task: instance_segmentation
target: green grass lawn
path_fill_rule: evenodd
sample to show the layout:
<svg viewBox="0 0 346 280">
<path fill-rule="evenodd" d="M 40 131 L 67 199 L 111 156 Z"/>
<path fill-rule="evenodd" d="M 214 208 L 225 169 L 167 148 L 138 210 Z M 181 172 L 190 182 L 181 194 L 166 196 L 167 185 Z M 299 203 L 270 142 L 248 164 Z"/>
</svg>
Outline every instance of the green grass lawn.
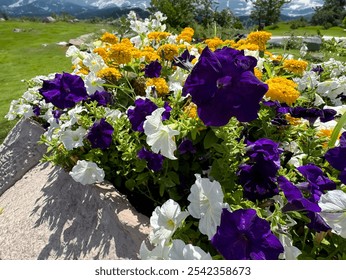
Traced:
<svg viewBox="0 0 346 280">
<path fill-rule="evenodd" d="M 0 22 L 0 121 L 0 142 L 1 144 L 8 133 L 15 123 L 15 121 L 9 122 L 3 117 L 7 114 L 11 100 L 19 98 L 26 91 L 26 85 L 21 80 L 33 78 L 38 75 L 45 75 L 51 73 L 66 71 L 71 71 L 71 63 L 70 58 L 65 57 L 67 47 L 63 47 L 56 44 L 63 41 L 67 42 L 71 39 L 87 33 L 96 33 L 103 29 L 107 29 L 111 31 L 109 26 L 102 24 L 94 24 L 82 22 L 74 23 L 63 22 L 47 23 L 11 20 L 11 21 Z M 21 30 L 20 32 L 14 32 L 15 28 Z"/>
<path fill-rule="evenodd" d="M 287 35 L 288 36 L 292 34 L 296 36 L 316 36 L 319 32 L 324 36 L 342 37 L 346 37 L 346 31 L 341 27 L 337 27 L 337 26 L 326 29 L 325 30 L 323 26 L 310 26 L 302 27 L 295 29 L 291 29 L 290 27 L 291 23 L 289 22 L 281 22 L 276 25 L 279 27 L 274 29 L 270 26 L 266 27 L 265 30 L 272 33 L 273 36 L 283 36 Z"/>
</svg>

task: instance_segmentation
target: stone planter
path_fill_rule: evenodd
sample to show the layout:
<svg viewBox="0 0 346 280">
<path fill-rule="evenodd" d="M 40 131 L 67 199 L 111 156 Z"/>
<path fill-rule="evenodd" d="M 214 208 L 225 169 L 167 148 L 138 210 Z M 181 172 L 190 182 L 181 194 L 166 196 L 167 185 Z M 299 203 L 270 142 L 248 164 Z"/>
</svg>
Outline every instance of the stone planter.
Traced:
<svg viewBox="0 0 346 280">
<path fill-rule="evenodd" d="M 120 194 L 109 184 L 84 186 L 75 182 L 62 168 L 39 162 L 46 148 L 37 144 L 40 135 L 43 131 L 41 127 L 29 120 L 21 120 L 14 128 L 0 147 L 0 192 L 0 208 L 4 209 L 0 217 L 0 259 L 18 260 L 39 259 L 137 259 L 140 246 L 149 233 L 149 219 L 135 210 L 125 197 Z"/>
</svg>

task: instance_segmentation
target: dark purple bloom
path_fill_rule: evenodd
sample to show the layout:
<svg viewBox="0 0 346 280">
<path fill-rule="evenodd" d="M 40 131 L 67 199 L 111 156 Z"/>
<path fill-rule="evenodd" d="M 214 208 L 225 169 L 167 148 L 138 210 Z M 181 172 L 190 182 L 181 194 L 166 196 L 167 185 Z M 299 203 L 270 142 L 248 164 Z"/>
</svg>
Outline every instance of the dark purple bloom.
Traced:
<svg viewBox="0 0 346 280">
<path fill-rule="evenodd" d="M 265 166 L 261 164 L 255 164 L 251 165 L 245 164 L 240 166 L 237 174 L 239 182 L 243 188 L 243 195 L 245 198 L 255 202 L 257 200 L 262 200 L 268 198 L 270 198 L 279 193 L 275 177 L 277 170 L 270 171 L 270 167 Z"/>
<path fill-rule="evenodd" d="M 288 202 L 283 208 L 282 210 L 285 212 L 290 211 L 303 211 L 320 212 L 321 208 L 318 206 L 317 202 L 313 202 L 304 197 L 300 190 L 287 179 L 285 177 L 281 176 L 280 175 L 277 180 L 280 187 L 284 193 L 285 196 Z"/>
<path fill-rule="evenodd" d="M 154 153 L 145 149 L 146 148 L 142 148 L 137 154 L 137 156 L 141 159 L 146 160 L 148 168 L 155 172 L 157 172 L 161 170 L 163 165 L 164 156 L 163 156 L 160 154 Z"/>
<path fill-rule="evenodd" d="M 309 210 L 306 214 L 306 216 L 310 219 L 310 223 L 307 224 L 308 227 L 318 232 L 326 232 L 331 229 L 331 228 L 318 213 L 310 211 Z"/>
<path fill-rule="evenodd" d="M 59 123 L 60 116 L 61 116 L 63 112 L 60 110 L 53 110 L 52 113 L 53 116 L 56 121 L 56 123 Z"/>
<path fill-rule="evenodd" d="M 150 63 L 151 64 L 146 65 L 144 71 L 145 71 L 145 75 L 150 78 L 160 77 L 161 72 L 162 68 L 161 64 L 157 60 Z"/>
<path fill-rule="evenodd" d="M 277 168 L 276 172 L 280 167 L 280 155 L 283 151 L 280 147 L 279 149 L 279 144 L 275 142 L 270 139 L 265 138 L 261 138 L 253 142 L 248 141 L 247 146 L 247 150 L 246 154 L 249 156 L 252 161 L 257 163 L 265 161 L 269 162 L 273 162 Z"/>
<path fill-rule="evenodd" d="M 225 259 L 230 260 L 277 260 L 281 252 L 283 254 L 284 249 L 278 238 L 271 232 L 270 225 L 267 221 L 258 217 L 254 209 L 240 209 L 230 213 L 227 209 L 223 209 L 221 216 L 221 223 L 211 241 L 212 245 L 216 248 Z"/>
<path fill-rule="evenodd" d="M 193 66 L 191 62 L 192 62 L 193 59 L 195 59 L 195 56 L 191 55 L 190 54 L 188 50 L 185 50 L 180 57 L 175 57 L 174 60 L 173 65 L 176 66 L 180 67 L 183 69 L 187 70 L 191 70 L 192 66 Z"/>
<path fill-rule="evenodd" d="M 37 105 L 36 105 L 34 106 L 33 107 L 33 113 L 36 115 L 34 116 L 39 116 L 41 112 L 41 108 Z"/>
<path fill-rule="evenodd" d="M 178 147 L 179 152 L 182 156 L 182 154 L 191 153 L 193 154 L 196 153 L 196 149 L 193 145 L 192 141 L 189 139 L 184 139 Z"/>
<path fill-rule="evenodd" d="M 164 106 L 165 110 L 162 115 L 162 121 L 167 120 L 170 118 L 170 114 L 172 110 L 172 106 L 171 108 L 170 106 L 167 101 L 166 103 L 165 101 Z"/>
<path fill-rule="evenodd" d="M 346 159 L 345 161 L 346 155 L 346 132 L 343 132 L 340 138 L 339 142 L 339 146 L 337 147 L 332 148 L 327 151 L 324 157 L 329 163 L 332 167 L 340 171 L 341 171 L 338 178 L 340 179 L 342 183 L 346 184 Z"/>
<path fill-rule="evenodd" d="M 311 70 L 311 71 L 316 72 L 319 76 L 324 70 L 321 65 L 318 65 Z"/>
<path fill-rule="evenodd" d="M 235 117 L 240 121 L 245 122 L 249 122 L 257 118 L 257 114 L 260 107 L 259 103 L 268 89 L 268 85 L 262 82 L 256 78 L 253 72 L 257 62 L 256 58 L 249 56 L 244 56 L 242 51 L 226 47 L 212 52 L 207 46 L 202 52 L 198 62 L 193 68 L 185 83 L 183 90 L 183 95 L 191 94 L 192 100 L 197 106 L 198 115 L 205 125 L 214 126 L 222 126 L 227 124 L 231 117 Z"/>
<path fill-rule="evenodd" d="M 51 103 L 57 107 L 61 109 L 70 108 L 74 107 L 76 103 L 87 99 L 88 95 L 85 87 L 84 82 L 80 76 L 67 73 L 61 74 L 56 74 L 54 80 L 44 80 L 42 88 L 38 90 L 44 98 L 47 103 Z"/>
<path fill-rule="evenodd" d="M 94 94 L 90 95 L 90 100 L 93 101 L 97 101 L 98 105 L 101 106 L 106 106 L 112 102 L 112 97 L 111 93 L 110 93 L 106 91 L 96 91 Z"/>
<path fill-rule="evenodd" d="M 320 168 L 313 164 L 309 164 L 307 165 L 298 167 L 298 171 L 305 177 L 308 182 L 307 186 L 307 190 L 311 193 L 311 198 L 310 200 L 317 203 L 319 200 L 324 191 L 328 190 L 332 190 L 336 189 L 336 183 L 331 180 L 323 174 L 323 172 Z"/>
<path fill-rule="evenodd" d="M 103 117 L 100 121 L 95 122 L 91 128 L 90 129 L 87 135 L 87 139 L 90 141 L 92 148 L 99 148 L 103 150 L 108 149 L 112 142 L 112 136 L 114 129 Z"/>
<path fill-rule="evenodd" d="M 144 132 L 143 124 L 146 119 L 146 116 L 150 115 L 154 111 L 158 108 L 156 104 L 151 101 L 152 100 L 145 98 L 147 99 L 145 99 L 140 98 L 135 101 L 135 107 L 131 109 L 128 109 L 127 114 L 132 126 L 132 129 L 135 131 Z"/>
</svg>

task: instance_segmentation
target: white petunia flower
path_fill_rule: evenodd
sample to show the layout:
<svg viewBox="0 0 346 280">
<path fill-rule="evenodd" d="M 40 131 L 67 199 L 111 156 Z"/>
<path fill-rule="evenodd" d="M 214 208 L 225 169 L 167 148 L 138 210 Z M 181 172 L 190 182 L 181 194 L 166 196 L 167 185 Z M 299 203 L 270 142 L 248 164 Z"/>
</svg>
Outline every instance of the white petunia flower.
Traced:
<svg viewBox="0 0 346 280">
<path fill-rule="evenodd" d="M 81 127 L 80 127 L 76 130 L 66 129 L 62 134 L 60 137 L 61 140 L 64 146 L 67 150 L 72 150 L 75 148 L 84 146 L 83 145 L 83 139 L 87 132 L 87 130 Z"/>
<path fill-rule="evenodd" d="M 168 258 L 168 253 L 170 249 L 170 245 L 165 244 L 165 240 L 162 240 L 161 242 L 150 251 L 147 247 L 144 240 L 143 242 L 142 242 L 139 253 L 140 259 L 145 260 L 167 260 Z"/>
<path fill-rule="evenodd" d="M 322 194 L 318 203 L 321 209 L 320 215 L 325 221 L 332 229 L 332 231 L 344 238 L 346 238 L 346 194 L 341 190 L 330 190 L 326 194 Z"/>
<path fill-rule="evenodd" d="M 103 182 L 104 180 L 105 174 L 104 170 L 98 167 L 96 163 L 89 161 L 82 160 L 78 160 L 76 165 L 73 168 L 71 172 L 69 172 L 70 175 L 75 181 L 80 183 L 84 185 L 97 183 L 98 182 Z"/>
<path fill-rule="evenodd" d="M 85 86 L 88 94 L 91 95 L 95 93 L 97 91 L 102 91 L 104 90 L 103 85 L 105 82 L 104 80 L 96 76 L 97 75 L 93 72 L 90 72 L 85 78 Z"/>
<path fill-rule="evenodd" d="M 150 224 L 152 228 L 152 231 L 149 236 L 151 243 L 155 244 L 159 244 L 163 240 L 168 241 L 172 236 L 176 230 L 181 225 L 184 220 L 189 214 L 186 210 L 182 212 L 180 207 L 178 203 L 171 199 L 167 200 L 161 207 L 156 207 L 150 219 Z"/>
<path fill-rule="evenodd" d="M 221 187 L 220 183 L 216 181 L 211 181 L 207 178 L 201 178 L 200 174 L 195 174 L 196 178 L 195 184 L 192 185 L 190 195 L 187 197 L 190 202 L 188 209 L 189 213 L 195 218 L 200 219 L 199 224 L 199 228 L 200 232 L 207 235 L 210 240 L 215 234 L 218 226 L 220 225 L 222 208 L 226 207 L 223 202 L 224 195 Z"/>
<path fill-rule="evenodd" d="M 172 245 L 168 253 L 168 259 L 173 260 L 210 260 L 212 259 L 209 253 L 207 253 L 203 250 L 200 247 L 189 244 L 186 245 L 182 240 L 178 239 L 174 240 L 173 239 Z"/>
<path fill-rule="evenodd" d="M 90 71 L 96 73 L 101 70 L 107 66 L 102 57 L 99 55 L 95 53 L 88 53 L 84 59 L 83 62 L 84 65 L 88 67 Z"/>
<path fill-rule="evenodd" d="M 279 239 L 284 248 L 284 252 L 279 255 L 279 259 L 290 260 L 297 260 L 297 257 L 302 253 L 297 247 L 293 246 L 293 243 L 291 239 L 285 234 L 279 234 Z"/>
<path fill-rule="evenodd" d="M 162 113 L 166 110 L 163 108 L 157 108 L 151 115 L 147 116 L 143 126 L 144 128 L 144 132 L 147 136 L 146 142 L 151 148 L 154 153 L 160 153 L 164 156 L 173 160 L 177 158 L 174 156 L 174 152 L 177 148 L 174 139 L 174 135 L 179 135 L 179 131 L 174 130 L 167 125 L 163 125 L 162 120 Z"/>
</svg>

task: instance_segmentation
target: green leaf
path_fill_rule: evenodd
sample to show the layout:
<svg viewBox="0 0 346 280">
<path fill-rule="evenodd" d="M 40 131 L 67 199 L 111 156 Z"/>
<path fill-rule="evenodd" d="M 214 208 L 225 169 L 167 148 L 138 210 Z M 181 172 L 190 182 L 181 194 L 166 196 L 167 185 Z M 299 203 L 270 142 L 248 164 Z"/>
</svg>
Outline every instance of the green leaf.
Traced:
<svg viewBox="0 0 346 280">
<path fill-rule="evenodd" d="M 204 139 L 204 148 L 207 149 L 208 149 L 215 145 L 219 139 L 215 134 L 213 131 L 214 130 L 209 130 Z"/>
<path fill-rule="evenodd" d="M 346 111 L 342 116 L 333 130 L 330 141 L 329 140 L 328 147 L 334 147 L 335 144 L 341 130 L 345 124 L 346 122 Z"/>
</svg>

